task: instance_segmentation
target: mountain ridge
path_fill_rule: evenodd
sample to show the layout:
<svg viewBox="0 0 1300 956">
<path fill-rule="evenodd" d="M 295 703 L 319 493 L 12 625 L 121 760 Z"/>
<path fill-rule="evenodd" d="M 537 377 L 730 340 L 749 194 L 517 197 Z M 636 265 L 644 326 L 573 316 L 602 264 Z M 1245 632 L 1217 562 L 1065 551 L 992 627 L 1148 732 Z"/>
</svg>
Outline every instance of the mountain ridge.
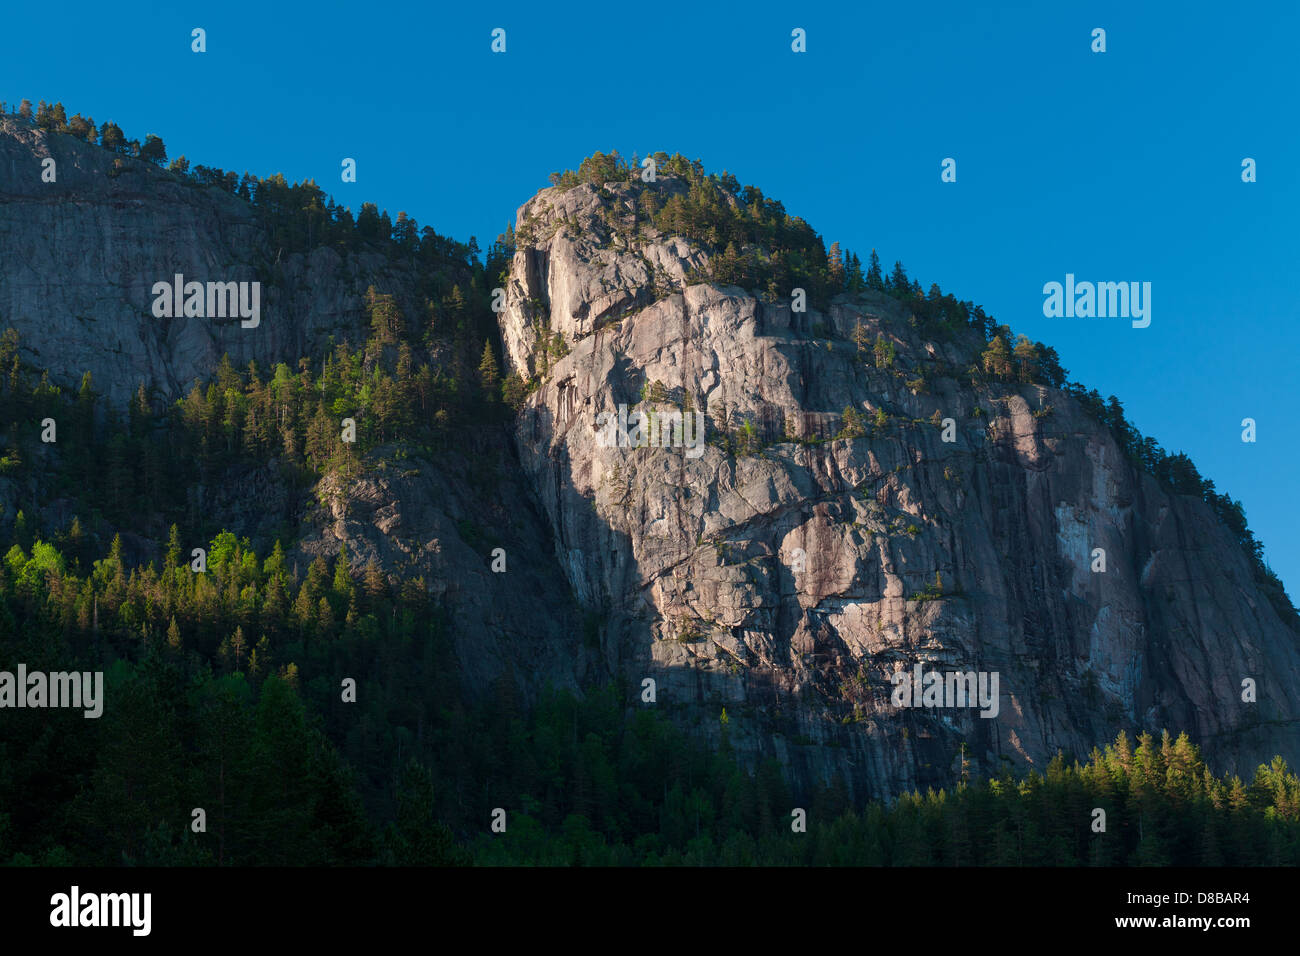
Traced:
<svg viewBox="0 0 1300 956">
<path fill-rule="evenodd" d="M 1083 398 L 1057 386 L 1017 381 L 1015 349 L 980 310 L 966 308 L 951 342 L 932 334 L 930 310 L 958 312 L 941 294 L 906 302 L 884 292 L 884 283 L 919 294 L 899 265 L 890 280 L 839 255 L 839 267 L 866 285 L 852 293 L 833 292 L 834 260 L 814 232 L 765 199 L 664 153 L 662 184 L 642 190 L 618 159 L 597 154 L 585 171 L 527 201 L 485 265 L 459 272 L 474 312 L 452 355 L 430 343 L 427 357 L 465 375 L 466 344 L 484 324 L 493 263 L 509 264 L 505 309 L 496 318 L 507 376 L 514 375 L 515 450 L 529 481 L 510 495 L 537 501 L 538 517 L 507 550 L 557 594 L 557 570 L 586 614 L 604 618 L 591 647 L 567 658 L 574 612 L 551 608 L 569 624 L 546 626 L 542 664 L 519 676 L 538 617 L 524 595 L 505 598 L 490 576 L 451 587 L 472 611 L 457 646 L 462 666 L 483 689 L 512 668 L 532 698 L 547 680 L 574 687 L 596 673 L 659 678 L 665 703 L 679 702 L 703 739 L 717 739 L 716 706 L 753 707 L 732 735 L 752 760 L 773 756 L 807 779 L 850 778 L 857 794 L 879 796 L 951 780 L 954 756 L 973 736 L 976 766 L 995 771 L 1003 756 L 1042 765 L 1062 745 L 1079 753 L 1120 724 L 1105 713 L 1113 703 L 1128 722 L 1194 728 L 1199 740 L 1237 738 L 1210 756 L 1237 767 L 1273 749 L 1295 754 L 1295 729 L 1259 730 L 1298 712 L 1294 632 L 1268 607 L 1256 607 L 1255 571 L 1210 508 L 1148 480 L 1113 435 L 1124 417 L 1101 426 Z M 155 196 L 130 181 L 164 182 L 143 160 L 101 155 L 6 117 L 0 163 L 23 187 L 0 241 L 20 250 L 30 272 L 0 276 L 0 317 L 22 328 L 23 354 L 69 388 L 88 367 L 116 406 L 129 405 L 142 378 L 170 399 L 217 369 L 220 353 L 268 366 L 324 353 L 334 337 L 362 336 L 376 313 L 367 286 L 393 294 L 406 318 L 421 314 L 422 252 L 398 261 L 368 248 L 287 253 L 231 197 L 203 187 L 196 196 L 235 229 L 173 241 L 132 216 Z M 312 493 L 325 502 L 295 530 L 303 563 L 341 548 L 398 573 L 457 583 L 475 555 L 463 523 L 510 526 L 480 501 L 440 513 L 433 500 L 384 478 L 325 475 Z M 104 249 L 75 288 L 126 287 L 108 322 L 129 331 L 105 358 L 100 335 L 44 315 L 95 311 L 93 298 L 42 300 L 35 276 L 69 257 L 56 244 L 69 234 L 96 234 L 34 213 L 43 153 L 78 171 L 62 181 L 60 195 L 106 188 L 117 222 L 107 233 L 137 284 L 122 283 Z M 1019 669 L 1001 730 L 887 712 L 880 700 L 889 666 L 915 659 L 919 647 L 933 659 Z M 608 469 L 578 415 L 642 401 L 686 404 L 688 391 L 713 426 L 702 472 L 683 460 L 670 481 L 633 453 L 634 479 Z M 154 330 L 144 312 L 150 280 L 170 277 L 188 256 L 241 278 L 271 280 L 269 334 L 256 345 L 240 331 L 194 323 Z M 1267 660 L 1277 668 L 1265 718 L 1244 722 L 1223 673 L 1256 674 Z M 1098 541 L 1129 585 L 1108 605 L 1080 569 Z M 1222 560 L 1178 580 L 1188 541 L 1215 540 Z M 724 218 L 692 217 L 691 193 L 729 195 Z M 177 229 L 199 219 L 192 189 L 174 182 Z M 796 581 L 787 557 L 796 546 L 808 556 L 839 555 Z M 711 248 L 655 224 L 666 214 L 681 232 L 733 229 Z M 1049 589 L 1091 591 L 1099 606 L 1091 618 Z M 1209 641 L 1180 652 L 1172 637 L 1196 626 L 1213 630 Z M 1000 576 L 989 571 L 1018 547 L 1038 559 Z M 1089 671 L 1102 698 L 1096 705 L 1046 705 L 1038 698 L 1089 697 Z M 391 530 L 405 523 L 427 538 L 421 547 L 397 546 Z M 971 351 L 974 321 L 995 331 L 985 357 Z M 1043 347 L 1035 374 L 1064 383 L 1064 374 Z M 991 613 L 997 608 L 1049 621 L 1046 632 Z M 489 666 L 470 634 L 499 635 Z M 805 283 L 806 313 L 780 300 Z M 972 496 L 983 514 L 973 526 L 959 516 Z M 1151 599 L 1163 587 L 1192 618 Z M 778 259 L 755 235 L 791 243 Z M 1041 688 L 1022 656 L 1049 669 Z M 442 482 L 437 463 L 414 481 Z M 957 442 L 942 441 L 945 418 L 956 426 Z M 143 343 L 144 361 L 131 357 L 132 337 Z M 547 571 L 548 535 L 558 561 Z M 677 494 L 683 476 L 698 495 Z M 779 712 L 805 709 L 790 725 Z M 1061 474 L 1091 475 L 1086 487 Z"/>
<path fill-rule="evenodd" d="M 1041 766 L 1058 748 L 1077 753 L 1111 732 L 1107 720 L 1194 726 L 1209 739 L 1232 735 L 1245 755 L 1253 721 L 1236 694 L 1269 660 L 1275 731 L 1295 744 L 1296 632 L 1250 594 L 1254 572 L 1206 503 L 1164 490 L 1068 390 L 999 374 L 996 347 L 971 377 L 960 338 L 929 338 L 907 302 L 867 289 L 800 312 L 786 301 L 691 276 L 711 261 L 699 247 L 638 224 L 627 180 L 553 187 L 522 207 L 501 332 L 513 370 L 537 385 L 520 413 L 516 442 L 556 534 L 557 556 L 581 600 L 610 616 L 608 649 L 701 712 L 744 709 L 752 737 L 732 744 L 756 760 L 772 755 L 824 781 L 840 773 L 871 796 L 950 783 L 953 760 L 974 740 L 973 765 L 993 773 L 1004 756 Z M 888 703 L 889 672 L 918 660 L 1002 671 L 1003 718 L 988 722 L 898 714 Z M 712 436 L 702 459 L 690 460 L 676 450 L 599 448 L 589 420 L 624 404 L 678 411 L 705 409 Z M 1218 541 L 1213 572 L 1185 551 L 1187 540 Z M 679 287 L 664 298 L 642 294 L 655 270 Z M 1093 574 L 1097 546 L 1110 558 L 1103 574 Z M 1172 635 L 1199 637 L 1198 647 L 1179 646 Z M 801 715 L 787 725 L 776 714 L 793 707 Z M 807 568 L 793 568 L 796 546 Z M 939 438 L 950 422 L 956 441 Z"/>
</svg>

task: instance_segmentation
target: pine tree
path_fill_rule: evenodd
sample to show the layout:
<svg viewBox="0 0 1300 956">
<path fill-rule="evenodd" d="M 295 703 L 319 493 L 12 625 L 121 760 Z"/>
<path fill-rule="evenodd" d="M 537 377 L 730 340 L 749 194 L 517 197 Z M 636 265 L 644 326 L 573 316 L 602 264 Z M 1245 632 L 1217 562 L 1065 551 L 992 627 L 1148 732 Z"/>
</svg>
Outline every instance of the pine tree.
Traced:
<svg viewBox="0 0 1300 956">
<path fill-rule="evenodd" d="M 981 360 L 984 371 L 995 379 L 1004 381 L 1009 379 L 1013 373 L 1013 367 L 1010 350 L 1004 337 L 1000 333 L 995 336 L 981 356 Z"/>
<path fill-rule="evenodd" d="M 870 341 L 869 330 L 862 324 L 860 316 L 855 319 L 854 330 L 852 336 L 852 340 L 856 345 L 859 356 L 866 352 Z"/>
<path fill-rule="evenodd" d="M 865 285 L 864 275 L 859 257 L 854 253 L 850 253 L 847 264 L 847 275 L 846 279 L 848 290 L 855 293 L 862 291 Z"/>
<path fill-rule="evenodd" d="M 82 527 L 78 517 L 74 515 L 68 533 L 68 546 L 74 561 L 79 563 L 84 545 L 83 534 Z"/>
<path fill-rule="evenodd" d="M 370 315 L 373 339 L 380 344 L 396 343 L 405 332 L 405 322 L 400 308 L 391 294 L 379 294 L 373 285 L 367 289 L 366 298 L 367 308 Z"/>
<path fill-rule="evenodd" d="M 234 657 L 236 670 L 240 669 L 246 648 L 246 644 L 242 626 L 237 626 L 235 632 L 230 639 L 230 646 Z"/>
<path fill-rule="evenodd" d="M 78 113 L 71 118 L 68 125 L 68 132 L 75 137 L 84 141 L 88 139 L 88 135 L 93 136 L 94 132 L 93 123 Z"/>
<path fill-rule="evenodd" d="M 386 596 L 387 588 L 385 577 L 376 563 L 372 561 L 367 565 L 364 577 L 364 588 L 366 595 L 372 606 Z"/>
<path fill-rule="evenodd" d="M 868 289 L 877 291 L 885 291 L 885 285 L 880 260 L 875 249 L 872 249 L 869 267 L 866 280 Z"/>
<path fill-rule="evenodd" d="M 845 286 L 846 269 L 839 242 L 835 241 L 831 246 L 827 256 L 827 268 L 833 288 L 838 291 Z"/>
<path fill-rule="evenodd" d="M 910 294 L 911 290 L 911 285 L 908 279 L 905 269 L 900 261 L 896 261 L 892 274 L 889 279 L 888 285 L 889 291 L 895 295 L 903 295 Z"/>
<path fill-rule="evenodd" d="M 500 378 L 497 363 L 489 342 L 485 340 L 481 360 L 478 367 L 479 382 L 485 399 L 491 401 L 497 397 L 500 384 Z"/>
<path fill-rule="evenodd" d="M 162 139 L 154 134 L 148 134 L 139 151 L 139 158 L 161 167 L 167 163 L 166 149 Z"/>
<path fill-rule="evenodd" d="M 332 585 L 335 593 L 345 605 L 352 597 L 355 587 L 351 576 L 346 543 L 340 545 L 340 551 L 336 559 Z"/>
<path fill-rule="evenodd" d="M 1018 378 L 1023 383 L 1032 383 L 1040 377 L 1039 358 L 1039 351 L 1036 345 L 1026 336 L 1022 334 L 1017 337 L 1013 352 Z"/>
<path fill-rule="evenodd" d="M 883 333 L 878 333 L 874 346 L 875 366 L 880 369 L 892 368 L 896 355 L 895 345 L 884 338 Z"/>
<path fill-rule="evenodd" d="M 511 371 L 503 382 L 501 392 L 503 401 L 512 409 L 516 410 L 521 407 L 527 396 L 527 387 L 523 380 L 517 372 Z"/>
<path fill-rule="evenodd" d="M 841 414 L 841 428 L 837 438 L 849 440 L 864 436 L 866 432 L 864 417 L 857 409 L 850 405 L 845 407 Z"/>
<path fill-rule="evenodd" d="M 100 129 L 100 144 L 105 148 L 115 153 L 122 153 L 126 147 L 126 141 L 122 131 L 114 122 L 106 121 Z"/>
<path fill-rule="evenodd" d="M 448 295 L 445 305 L 446 310 L 455 325 L 459 326 L 463 319 L 467 308 L 465 299 L 459 284 L 455 284 Z"/>
</svg>

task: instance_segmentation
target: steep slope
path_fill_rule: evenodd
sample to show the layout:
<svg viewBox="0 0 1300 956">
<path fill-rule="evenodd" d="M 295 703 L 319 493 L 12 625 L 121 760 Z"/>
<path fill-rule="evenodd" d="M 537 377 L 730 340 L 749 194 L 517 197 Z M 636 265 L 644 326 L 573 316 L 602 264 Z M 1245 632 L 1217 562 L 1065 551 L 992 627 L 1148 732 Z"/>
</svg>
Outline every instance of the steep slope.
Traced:
<svg viewBox="0 0 1300 956">
<path fill-rule="evenodd" d="M 392 297 L 407 321 L 407 343 L 440 374 L 463 374 L 453 344 L 423 333 L 427 291 L 444 277 L 426 274 L 447 256 L 396 256 L 380 242 L 357 242 L 349 250 L 320 245 L 303 252 L 286 251 L 248 200 L 63 134 L 47 132 L 10 116 L 0 116 L 0 327 L 17 330 L 19 357 L 72 395 L 88 370 L 95 390 L 121 411 L 143 385 L 159 415 L 197 380 L 205 386 L 219 374 L 224 355 L 237 372 L 254 360 L 266 376 L 279 362 L 297 370 L 301 358 L 317 373 L 335 338 L 360 345 L 371 331 L 365 294 L 372 285 Z M 264 456 L 245 456 L 186 489 L 194 533 L 201 524 L 247 536 L 264 557 L 276 536 L 287 540 L 289 567 L 300 580 L 315 556 L 335 556 L 345 544 L 358 572 L 371 562 L 397 583 L 418 579 L 449 615 L 463 679 L 477 693 L 508 674 L 536 676 L 526 691 L 543 683 L 574 687 L 585 672 L 587 653 L 569 646 L 582 621 L 552 558 L 548 531 L 527 500 L 504 426 L 466 413 L 443 429 L 456 437 L 433 450 L 414 442 L 375 447 L 351 480 L 327 473 L 314 488 L 298 488 L 279 454 L 279 436 Z M 78 514 L 100 557 L 115 533 L 121 533 L 127 560 L 142 565 L 162 558 L 168 527 L 151 508 L 120 527 L 88 526 L 101 502 L 60 495 L 52 480 L 65 474 L 75 438 L 69 422 L 62 422 L 60 442 L 34 448 L 42 468 L 27 481 L 0 477 L 0 525 L 10 532 L 23 508 L 36 536 L 55 541 Z M 188 281 L 261 281 L 261 322 L 248 329 L 236 318 L 154 316 L 152 286 L 179 273 Z M 366 372 L 397 361 L 395 344 L 365 357 Z M 492 573 L 490 545 L 506 549 L 508 573 Z M 552 595 L 546 615 L 536 614 L 535 591 Z M 48 158 L 55 160 L 55 182 L 42 179 Z"/>
<path fill-rule="evenodd" d="M 967 375 L 969 349 L 921 336 L 898 300 L 872 292 L 837 297 L 826 311 L 792 312 L 789 288 L 764 302 L 740 288 L 697 279 L 710 254 L 645 222 L 639 182 L 545 189 L 520 209 L 501 334 L 512 369 L 538 384 L 519 417 L 516 436 L 524 467 L 555 532 L 557 556 L 576 594 L 607 620 L 601 644 L 611 670 L 657 681 L 657 706 L 671 708 L 702 734 L 717 735 L 724 706 L 731 742 L 752 759 L 775 755 L 805 782 L 842 774 L 859 797 L 950 783 L 961 769 L 996 775 L 1003 760 L 1042 768 L 1058 748 L 1081 755 L 1122 727 L 1186 729 L 1219 767 L 1247 771 L 1273 753 L 1300 756 L 1300 643 L 1259 591 L 1246 556 L 1202 500 L 1169 492 L 1125 457 L 1112 435 L 1061 388 L 981 382 Z M 997 717 L 981 718 L 977 709 L 904 709 L 891 704 L 892 675 L 919 665 L 928 670 L 997 672 L 1001 681 Z M 596 416 L 632 410 L 704 409 L 709 443 L 698 458 L 681 447 L 603 447 Z M 877 368 L 870 347 L 879 334 L 894 349 L 892 367 Z M 675 176 L 652 185 L 660 205 L 685 188 Z M 1245 677 L 1258 683 L 1258 703 L 1241 700 Z M 1105 550 L 1105 573 L 1092 570 L 1097 548 Z"/>
</svg>

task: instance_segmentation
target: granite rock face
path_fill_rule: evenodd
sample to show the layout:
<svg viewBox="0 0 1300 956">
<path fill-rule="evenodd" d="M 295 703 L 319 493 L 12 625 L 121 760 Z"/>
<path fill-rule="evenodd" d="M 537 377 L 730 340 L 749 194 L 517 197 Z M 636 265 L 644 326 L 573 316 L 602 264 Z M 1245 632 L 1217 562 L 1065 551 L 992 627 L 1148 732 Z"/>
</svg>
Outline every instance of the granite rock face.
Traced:
<svg viewBox="0 0 1300 956">
<path fill-rule="evenodd" d="M 744 291 L 691 278 L 706 254 L 645 227 L 631 233 L 622 186 L 544 190 L 518 212 L 519 241 L 500 324 L 509 362 L 524 376 L 547 371 L 518 420 L 516 438 L 524 468 L 555 534 L 556 557 L 583 605 L 605 616 L 602 648 L 611 671 L 657 681 L 657 702 L 713 737 L 725 706 L 731 742 L 752 759 L 776 757 L 801 781 L 843 777 L 857 795 L 887 796 L 909 788 L 952 783 L 964 756 L 971 772 L 996 773 L 1004 760 L 1040 768 L 1060 749 L 1082 756 L 1123 728 L 1186 730 L 1217 766 L 1247 773 L 1274 753 L 1300 757 L 1300 640 L 1256 589 L 1246 558 L 1203 501 L 1169 493 L 1129 463 L 1110 434 L 1063 391 L 1039 386 L 975 385 L 957 375 L 915 385 L 918 360 L 962 361 L 952 346 L 922 339 L 898 301 L 873 293 L 836 299 L 825 313 L 761 301 Z M 999 674 L 997 717 L 968 708 L 898 708 L 891 676 L 917 667 Z M 624 406 L 665 416 L 702 409 L 709 441 L 702 451 L 674 447 L 609 447 L 599 416 Z M 896 346 L 894 368 L 879 368 L 855 343 L 881 334 Z M 847 406 L 868 422 L 861 437 L 842 437 Z M 563 334 L 569 353 L 542 359 L 540 341 Z M 1241 701 L 1245 677 L 1258 684 L 1258 703 Z"/>
<path fill-rule="evenodd" d="M 1121 729 L 1186 730 L 1218 769 L 1245 773 L 1277 752 L 1300 764 L 1300 639 L 1255 586 L 1247 558 L 1201 500 L 1172 494 L 1129 463 L 1109 433 L 1064 392 L 1046 387 L 971 384 L 956 346 L 922 338 L 897 300 L 867 293 L 803 312 L 704 280 L 708 251 L 646 226 L 626 185 L 545 189 L 521 208 L 500 330 L 508 368 L 539 384 L 512 425 L 425 461 L 379 449 L 358 479 L 322 481 L 309 503 L 290 501 L 270 462 L 228 487 L 194 489 L 198 504 L 251 535 L 264 511 L 302 523 L 294 563 L 347 548 L 355 568 L 374 561 L 396 579 L 420 579 L 449 614 L 464 680 L 477 690 L 511 678 L 532 698 L 541 688 L 623 678 L 637 707 L 644 678 L 656 681 L 656 706 L 713 740 L 726 707 L 728 738 L 745 760 L 779 759 L 796 784 L 843 778 L 857 798 L 950 784 L 960 772 L 997 773 L 1004 761 L 1041 768 L 1060 749 L 1082 755 Z M 147 165 L 0 117 L 0 325 L 18 328 L 24 358 L 69 388 L 89 369 L 96 388 L 121 406 L 142 382 L 174 399 L 229 354 L 237 367 L 321 355 L 330 334 L 361 335 L 367 286 L 405 296 L 412 278 L 380 254 L 282 253 L 238 198 L 186 184 Z M 151 285 L 179 274 L 201 281 L 262 281 L 262 322 L 250 330 L 235 319 L 155 318 Z M 923 669 L 998 674 L 997 714 L 984 719 L 974 707 L 895 707 L 893 674 Z M 668 447 L 619 447 L 600 440 L 619 431 L 619 407 L 667 422 L 702 420 L 706 443 L 686 448 L 693 431 L 667 429 Z M 894 367 L 878 368 L 856 341 L 894 343 Z M 917 365 L 940 360 L 957 372 L 920 381 Z M 493 548 L 505 548 L 508 572 L 492 573 Z M 1258 702 L 1242 702 L 1242 679 L 1256 681 Z M 56 160 L 57 181 L 42 182 L 42 158 Z M 665 175 L 658 186 L 665 198 L 683 184 Z"/>
<path fill-rule="evenodd" d="M 180 181 L 139 160 L 117 156 L 64 135 L 52 135 L 11 118 L 0 117 L 0 246 L 5 261 L 0 271 L 0 320 L 20 329 L 22 357 L 36 366 L 49 369 L 53 379 L 77 386 L 84 371 L 90 371 L 95 388 L 117 404 L 123 404 L 142 382 L 173 398 L 188 389 L 195 378 L 206 379 L 226 352 L 238 369 L 255 359 L 264 367 L 320 350 L 330 333 L 361 327 L 367 285 L 403 285 L 403 276 L 377 254 L 342 257 L 327 247 L 305 254 L 281 254 L 258 226 L 251 206 L 230 194 Z M 181 273 L 187 282 L 261 282 L 260 321 L 256 328 L 244 328 L 239 318 L 155 317 L 153 285 Z M 42 181 L 45 159 L 54 159 L 54 182 Z"/>
<path fill-rule="evenodd" d="M 348 483 L 327 477 L 315 488 L 318 501 L 303 518 L 300 541 L 287 559 L 304 571 L 314 556 L 335 556 L 345 545 L 351 566 L 358 571 L 373 561 L 398 588 L 422 585 L 430 601 L 448 611 L 448 631 L 464 683 L 476 693 L 487 693 L 498 680 L 512 680 L 528 702 L 548 685 L 579 691 L 584 681 L 603 677 L 600 659 L 582 640 L 583 620 L 568 584 L 554 559 L 548 526 L 532 504 L 508 445 L 509 437 L 503 432 L 486 437 L 472 455 L 447 449 L 434 461 L 416 458 L 395 459 L 392 448 L 376 450 L 378 466 Z"/>
<path fill-rule="evenodd" d="M 218 189 L 195 186 L 141 162 L 0 116 L 0 328 L 18 329 L 22 359 L 49 372 L 53 384 L 75 390 L 87 370 L 96 390 L 121 409 L 142 383 L 171 400 L 182 395 L 196 378 L 208 382 L 226 352 L 237 369 L 255 359 L 265 376 L 273 364 L 325 353 L 331 334 L 363 342 L 367 329 L 364 294 L 370 285 L 394 295 L 410 315 L 418 314 L 415 278 L 404 265 L 375 252 L 289 254 L 275 248 L 248 203 Z M 581 645 L 582 617 L 552 554 L 548 528 L 528 502 L 507 432 L 496 426 L 474 449 L 448 448 L 435 461 L 407 459 L 390 448 L 375 451 L 361 477 L 343 486 L 328 478 L 303 501 L 284 485 L 274 460 L 229 472 L 207 485 L 188 489 L 193 507 L 237 534 L 263 540 L 285 523 L 298 526 L 298 545 L 288 557 L 302 574 L 315 555 L 336 555 L 345 544 L 355 570 L 374 560 L 393 581 L 422 578 L 431 599 L 445 606 L 463 678 L 478 693 L 504 677 L 519 682 L 527 700 L 546 684 L 577 688 L 597 659 Z M 238 318 L 156 318 L 151 287 L 178 274 L 199 281 L 262 281 L 261 322 L 245 329 Z M 160 557 L 165 544 L 127 533 L 123 536 L 129 559 L 143 562 Z M 0 479 L 0 506 L 11 516 L 34 491 Z M 36 519 L 47 534 L 67 527 L 73 509 L 53 508 Z M 507 573 L 492 573 L 490 544 L 507 550 Z M 45 158 L 55 159 L 55 182 L 41 181 Z M 538 614 L 537 594 L 547 595 L 547 613 Z"/>
</svg>

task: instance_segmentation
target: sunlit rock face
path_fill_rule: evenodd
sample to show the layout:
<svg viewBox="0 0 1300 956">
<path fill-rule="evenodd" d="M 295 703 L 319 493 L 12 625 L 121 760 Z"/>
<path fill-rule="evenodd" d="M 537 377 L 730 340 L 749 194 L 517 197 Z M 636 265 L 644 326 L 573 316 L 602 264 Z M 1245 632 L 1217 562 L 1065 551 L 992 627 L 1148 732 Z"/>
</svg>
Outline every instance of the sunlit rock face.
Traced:
<svg viewBox="0 0 1300 956">
<path fill-rule="evenodd" d="M 517 421 L 516 439 L 527 480 L 554 533 L 556 558 L 582 604 L 603 616 L 602 651 L 608 668 L 633 683 L 655 679 L 656 704 L 714 738 L 725 706 L 729 742 L 750 760 L 777 757 L 799 782 L 830 781 L 838 774 L 859 797 L 951 784 L 963 768 L 995 774 L 1005 761 L 1042 768 L 1059 749 L 1082 756 L 1121 729 L 1186 730 L 1218 766 L 1247 773 L 1274 753 L 1297 755 L 1300 676 L 1298 638 L 1256 589 L 1246 558 L 1201 500 L 1171 495 L 1128 462 L 1111 436 L 1064 391 L 1039 386 L 973 385 L 954 346 L 922 339 L 899 301 L 871 292 L 803 312 L 696 278 L 707 254 L 636 221 L 625 186 L 546 189 L 518 211 L 519 240 L 500 323 L 509 365 L 523 376 L 543 378 Z M 972 707 L 897 706 L 894 680 L 920 664 L 929 671 L 998 674 L 996 717 Z M 622 446 L 603 440 L 598 417 L 623 407 L 658 417 L 703 411 L 708 442 L 703 451 L 652 440 Z M 893 368 L 876 368 L 869 345 L 880 333 L 896 347 Z M 953 374 L 916 385 L 916 366 L 946 359 Z M 867 426 L 845 432 L 844 409 L 852 407 Z M 1260 686 L 1256 704 L 1241 700 L 1245 677 Z M 546 348 L 558 332 L 568 351 Z"/>
<path fill-rule="evenodd" d="M 480 694 L 512 681 L 531 700 L 544 688 L 622 679 L 630 707 L 657 706 L 711 741 L 723 733 L 746 762 L 776 758 L 797 784 L 842 779 L 858 798 L 953 783 L 961 773 L 997 773 L 1005 761 L 1041 769 L 1059 749 L 1082 756 L 1121 729 L 1186 730 L 1218 769 L 1247 774 L 1275 753 L 1300 764 L 1300 640 L 1256 587 L 1246 557 L 1201 500 L 1171 494 L 1130 464 L 1109 434 L 1064 392 L 1046 387 L 972 384 L 957 344 L 924 340 L 898 301 L 869 293 L 803 311 L 705 280 L 708 251 L 649 227 L 626 184 L 543 190 L 517 212 L 517 246 L 498 319 L 507 369 L 539 384 L 509 429 L 487 428 L 472 445 L 386 463 L 345 482 L 327 478 L 304 506 L 292 498 L 272 463 L 193 491 L 197 505 L 243 535 L 291 518 L 300 524 L 290 559 L 303 573 L 313 557 L 346 548 L 355 568 L 374 562 L 396 580 L 419 580 L 446 616 L 462 679 Z M 70 389 L 90 370 L 95 388 L 121 407 L 142 382 L 172 399 L 213 374 L 225 353 L 238 368 L 322 355 L 331 336 L 364 337 L 366 288 L 412 298 L 408 268 L 376 253 L 283 253 L 263 231 L 248 203 L 66 137 L 0 118 L 0 326 L 18 329 L 22 357 Z M 261 322 L 153 314 L 154 283 L 187 280 L 261 283 Z M 997 674 L 997 708 L 897 705 L 895 694 L 919 664 L 923 673 Z M 877 369 L 869 346 L 879 335 L 895 346 L 894 366 Z M 950 372 L 918 383 L 918 365 L 939 362 Z M 655 187 L 665 199 L 686 186 L 666 174 Z M 614 416 L 620 440 L 608 443 L 599 415 Z M 15 511 L 18 491 L 0 485 L 0 505 Z M 56 160 L 56 182 L 41 181 L 44 158 Z M 492 570 L 494 547 L 503 548 L 508 571 Z M 705 444 L 684 426 L 702 416 Z M 654 680 L 655 703 L 641 701 L 644 680 Z M 1244 679 L 1255 682 L 1255 702 L 1242 701 Z"/>
</svg>

